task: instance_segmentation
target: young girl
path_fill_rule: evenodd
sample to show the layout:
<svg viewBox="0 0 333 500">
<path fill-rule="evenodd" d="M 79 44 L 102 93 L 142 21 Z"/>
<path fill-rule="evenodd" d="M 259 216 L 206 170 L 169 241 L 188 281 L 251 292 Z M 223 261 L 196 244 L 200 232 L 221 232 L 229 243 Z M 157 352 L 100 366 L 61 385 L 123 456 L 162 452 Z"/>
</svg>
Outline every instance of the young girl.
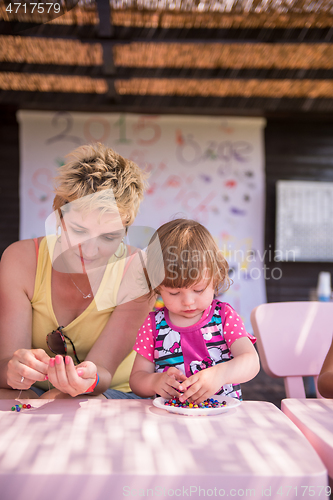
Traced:
<svg viewBox="0 0 333 500">
<path fill-rule="evenodd" d="M 196 221 L 181 219 L 177 219 L 161 226 L 157 231 L 160 245 L 149 245 L 147 256 L 147 273 L 152 283 L 162 283 L 152 291 L 160 294 L 165 304 L 161 309 L 149 314 L 139 331 L 134 349 L 137 353 L 130 379 L 130 385 L 134 393 L 146 398 L 157 394 L 167 399 L 178 396 L 181 401 L 188 400 L 193 403 L 199 403 L 215 394 L 222 394 L 241 399 L 240 383 L 250 380 L 258 373 L 259 367 L 258 355 L 252 344 L 257 340 L 245 330 L 243 323 L 237 313 L 227 304 L 213 298 L 221 288 L 229 287 L 228 266 L 209 231 Z M 162 282 L 157 278 L 161 272 L 158 264 L 161 260 L 158 250 L 162 251 L 165 275 Z"/>
</svg>

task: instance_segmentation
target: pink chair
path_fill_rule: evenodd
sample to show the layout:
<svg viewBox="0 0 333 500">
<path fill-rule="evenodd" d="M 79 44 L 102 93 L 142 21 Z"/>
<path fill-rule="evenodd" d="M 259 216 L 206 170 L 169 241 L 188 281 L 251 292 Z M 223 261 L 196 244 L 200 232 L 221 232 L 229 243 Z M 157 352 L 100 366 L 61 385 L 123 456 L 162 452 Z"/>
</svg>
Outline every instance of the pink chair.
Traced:
<svg viewBox="0 0 333 500">
<path fill-rule="evenodd" d="M 317 397 L 321 397 L 317 388 L 317 379 L 322 365 L 331 343 L 333 330 L 333 303 L 310 301 L 308 302 L 287 302 L 263 304 L 255 308 L 251 314 L 251 321 L 257 341 L 258 350 L 264 371 L 272 377 L 283 377 L 287 398 L 306 398 L 302 376 L 314 376 Z"/>
</svg>

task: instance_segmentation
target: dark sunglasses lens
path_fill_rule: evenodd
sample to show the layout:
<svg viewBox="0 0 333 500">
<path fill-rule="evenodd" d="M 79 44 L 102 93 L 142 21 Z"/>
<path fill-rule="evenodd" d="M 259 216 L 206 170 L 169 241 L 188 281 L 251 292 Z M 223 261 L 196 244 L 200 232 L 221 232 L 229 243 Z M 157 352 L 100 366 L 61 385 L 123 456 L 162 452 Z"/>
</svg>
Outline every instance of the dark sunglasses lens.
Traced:
<svg viewBox="0 0 333 500">
<path fill-rule="evenodd" d="M 47 342 L 50 349 L 52 351 L 57 354 L 64 355 L 66 354 L 66 350 L 65 345 L 59 331 L 55 331 L 47 335 Z"/>
</svg>

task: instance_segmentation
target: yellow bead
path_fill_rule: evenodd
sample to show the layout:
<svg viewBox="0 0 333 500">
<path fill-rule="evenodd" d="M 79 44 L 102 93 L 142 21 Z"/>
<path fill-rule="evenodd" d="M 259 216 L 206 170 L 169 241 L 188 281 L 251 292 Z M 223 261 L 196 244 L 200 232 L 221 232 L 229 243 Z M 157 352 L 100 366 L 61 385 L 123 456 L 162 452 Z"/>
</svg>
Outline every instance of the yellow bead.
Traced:
<svg viewBox="0 0 333 500">
<path fill-rule="evenodd" d="M 193 406 L 192 402 L 191 404 L 190 402 L 189 407 L 192 408 Z"/>
</svg>

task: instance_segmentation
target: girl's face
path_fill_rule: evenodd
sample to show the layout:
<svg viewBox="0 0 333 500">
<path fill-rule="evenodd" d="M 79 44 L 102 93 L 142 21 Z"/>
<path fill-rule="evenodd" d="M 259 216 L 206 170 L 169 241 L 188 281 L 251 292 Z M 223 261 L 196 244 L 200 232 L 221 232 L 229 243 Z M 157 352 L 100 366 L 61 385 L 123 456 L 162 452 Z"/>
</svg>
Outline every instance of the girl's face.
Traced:
<svg viewBox="0 0 333 500">
<path fill-rule="evenodd" d="M 173 323 L 178 326 L 190 326 L 196 323 L 201 317 L 205 309 L 207 309 L 213 301 L 214 295 L 213 281 L 211 280 L 207 287 L 207 280 L 204 279 L 188 288 L 170 288 L 163 286 L 160 287 L 160 294 L 169 313 L 170 318 Z"/>
<path fill-rule="evenodd" d="M 115 253 L 121 241 L 125 235 L 125 229 L 121 220 L 118 214 L 104 213 L 102 216 L 98 210 L 92 212 L 84 215 L 80 212 L 75 210 L 70 210 L 64 214 L 61 232 L 61 250 L 72 273 L 73 272 L 82 273 L 84 269 L 87 270 L 96 268 L 105 265 L 110 257 Z"/>
</svg>

